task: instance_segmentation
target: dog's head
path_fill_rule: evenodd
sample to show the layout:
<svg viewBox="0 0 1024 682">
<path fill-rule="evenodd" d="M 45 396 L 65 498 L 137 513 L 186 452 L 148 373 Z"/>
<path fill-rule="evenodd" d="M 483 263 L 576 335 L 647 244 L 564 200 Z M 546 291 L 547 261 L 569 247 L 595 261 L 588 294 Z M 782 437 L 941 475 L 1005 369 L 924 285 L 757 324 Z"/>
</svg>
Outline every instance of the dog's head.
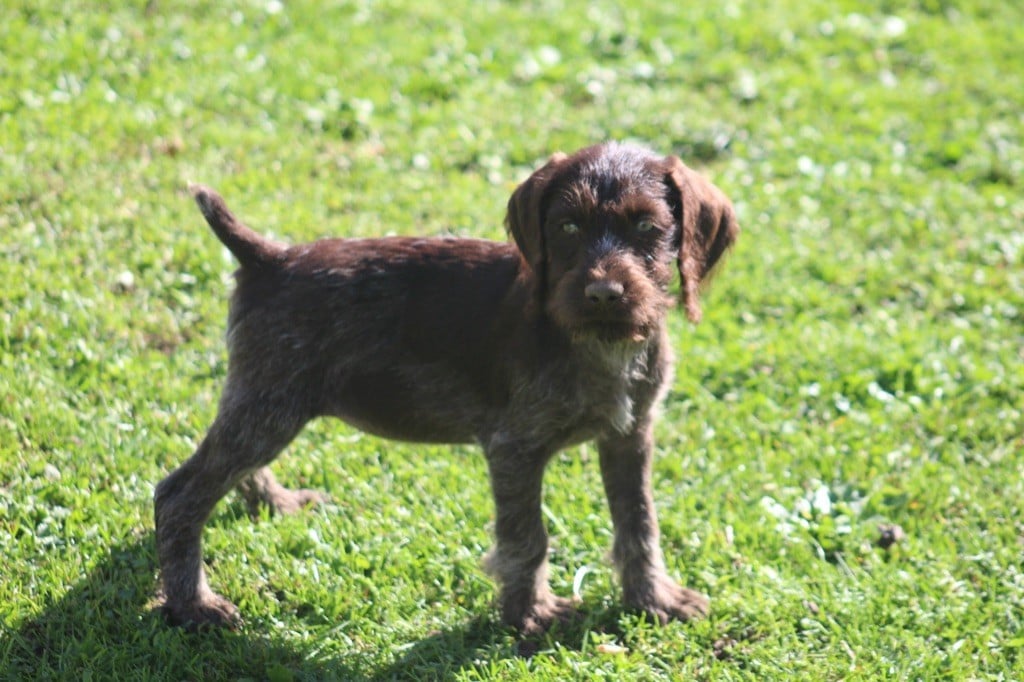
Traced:
<svg viewBox="0 0 1024 682">
<path fill-rule="evenodd" d="M 730 201 L 717 188 L 674 156 L 662 157 L 637 146 L 609 143 L 584 149 L 570 156 L 558 153 L 517 188 L 509 201 L 506 225 L 533 274 L 546 311 L 553 320 L 575 336 L 591 336 L 609 340 L 645 340 L 660 325 L 673 299 L 667 293 L 675 260 L 681 279 L 681 300 L 691 321 L 700 321 L 699 288 L 739 232 Z"/>
</svg>

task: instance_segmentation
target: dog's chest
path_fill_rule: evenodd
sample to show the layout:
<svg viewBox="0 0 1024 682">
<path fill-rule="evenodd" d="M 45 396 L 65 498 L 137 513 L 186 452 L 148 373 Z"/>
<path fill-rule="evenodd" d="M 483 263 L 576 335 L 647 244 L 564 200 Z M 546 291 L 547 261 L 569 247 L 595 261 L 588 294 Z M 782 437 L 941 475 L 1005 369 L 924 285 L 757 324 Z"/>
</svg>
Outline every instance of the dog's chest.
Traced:
<svg viewBox="0 0 1024 682">
<path fill-rule="evenodd" d="M 597 438 L 610 433 L 627 433 L 634 427 L 637 417 L 637 404 L 653 387 L 648 367 L 649 355 L 634 348 L 598 348 L 586 348 L 570 361 L 549 367 L 532 381 L 521 387 L 508 414 L 517 425 L 506 422 L 504 431 L 518 432 L 517 436 L 540 442 L 549 442 L 561 447 Z"/>
<path fill-rule="evenodd" d="M 635 404 L 639 387 L 647 383 L 649 379 L 646 354 L 627 347 L 623 348 L 598 348 L 591 352 L 576 369 L 574 383 L 577 393 L 568 406 L 577 406 L 576 414 L 570 417 L 570 422 L 576 421 L 581 440 L 609 429 L 619 433 L 627 433 L 633 428 L 636 417 Z"/>
</svg>

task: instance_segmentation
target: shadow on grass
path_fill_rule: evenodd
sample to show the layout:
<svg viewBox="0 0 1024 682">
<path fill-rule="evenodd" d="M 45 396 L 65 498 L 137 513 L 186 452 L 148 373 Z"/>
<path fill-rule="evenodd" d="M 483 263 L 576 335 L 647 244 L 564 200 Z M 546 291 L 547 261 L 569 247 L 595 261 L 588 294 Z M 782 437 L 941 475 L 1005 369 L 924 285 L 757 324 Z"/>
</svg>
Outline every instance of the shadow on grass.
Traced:
<svg viewBox="0 0 1024 682">
<path fill-rule="evenodd" d="M 551 632 L 541 637 L 516 640 L 511 637 L 509 629 L 486 617 L 479 617 L 462 626 L 439 632 L 406 647 L 400 656 L 390 665 L 377 670 L 369 679 L 378 680 L 419 680 L 450 679 L 463 669 L 484 667 L 503 659 L 526 659 L 536 656 L 542 656 L 558 647 L 565 650 L 578 651 L 582 649 L 591 631 L 615 632 L 623 612 L 619 607 L 599 609 L 592 613 L 584 612 L 580 621 L 569 626 L 558 626 Z"/>
<path fill-rule="evenodd" d="M 275 671 L 285 671 L 285 679 L 294 678 L 287 672 L 292 662 L 302 661 L 305 655 L 286 644 L 264 638 L 250 637 L 247 633 L 212 630 L 192 634 L 166 624 L 160 612 L 154 608 L 156 561 L 152 532 L 118 541 L 85 577 L 69 588 L 60 599 L 47 603 L 40 613 L 13 626 L 10 636 L 0 647 L 0 679 L 172 679 L 282 679 Z M 336 665 L 325 674 L 343 679 L 358 679 L 365 674 Z"/>
<path fill-rule="evenodd" d="M 485 615 L 388 652 L 316 655 L 315 646 L 305 643 L 300 646 L 275 633 L 255 632 L 251 626 L 236 632 L 208 629 L 195 634 L 168 626 L 154 606 L 156 563 L 152 532 L 117 541 L 91 571 L 56 600 L 46 604 L 37 615 L 10 626 L 0 644 L 0 679 L 270 679 L 275 680 L 322 679 L 357 680 L 446 679 L 463 670 L 505 659 L 528 656 L 556 645 L 578 651 L 590 631 L 618 619 L 614 612 L 593 613 L 584 622 L 535 641 L 515 642 L 508 630 Z"/>
</svg>

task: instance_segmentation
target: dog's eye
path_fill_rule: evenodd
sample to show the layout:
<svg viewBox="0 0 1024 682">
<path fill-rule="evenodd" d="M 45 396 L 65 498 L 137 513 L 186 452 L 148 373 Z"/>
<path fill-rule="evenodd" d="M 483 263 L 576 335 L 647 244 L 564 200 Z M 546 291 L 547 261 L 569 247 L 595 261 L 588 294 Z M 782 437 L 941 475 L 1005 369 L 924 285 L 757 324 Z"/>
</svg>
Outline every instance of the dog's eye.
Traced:
<svg viewBox="0 0 1024 682">
<path fill-rule="evenodd" d="M 576 235 L 579 231 L 579 226 L 575 223 L 570 221 L 561 224 L 561 228 L 564 233 L 570 235 Z"/>
<path fill-rule="evenodd" d="M 655 229 L 656 225 L 653 220 L 647 219 L 640 219 L 636 224 L 636 229 L 640 232 L 648 232 Z"/>
</svg>

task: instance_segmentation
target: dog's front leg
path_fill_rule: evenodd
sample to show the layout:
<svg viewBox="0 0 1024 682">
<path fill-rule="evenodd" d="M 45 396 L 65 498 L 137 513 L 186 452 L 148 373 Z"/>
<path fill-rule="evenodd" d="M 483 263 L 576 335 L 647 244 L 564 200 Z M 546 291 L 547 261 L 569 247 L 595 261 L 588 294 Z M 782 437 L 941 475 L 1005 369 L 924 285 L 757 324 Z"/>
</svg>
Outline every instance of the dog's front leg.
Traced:
<svg viewBox="0 0 1024 682">
<path fill-rule="evenodd" d="M 598 442 L 602 475 L 615 529 L 613 558 L 620 575 L 625 604 L 650 614 L 657 622 L 664 623 L 671 619 L 686 620 L 708 614 L 708 599 L 699 593 L 680 586 L 667 575 L 660 546 L 660 536 L 651 487 L 651 472 L 653 443 L 650 421 L 645 419 L 631 434 L 609 436 Z"/>
<path fill-rule="evenodd" d="M 571 601 L 553 595 L 548 584 L 547 569 L 548 538 L 542 519 L 541 504 L 542 480 L 545 466 L 552 453 L 504 444 L 489 446 L 487 453 L 492 490 L 496 506 L 496 546 L 486 559 L 486 567 L 501 583 L 500 604 L 504 621 L 527 635 L 544 633 L 555 621 L 566 621 L 574 618 L 575 610 Z"/>
</svg>

